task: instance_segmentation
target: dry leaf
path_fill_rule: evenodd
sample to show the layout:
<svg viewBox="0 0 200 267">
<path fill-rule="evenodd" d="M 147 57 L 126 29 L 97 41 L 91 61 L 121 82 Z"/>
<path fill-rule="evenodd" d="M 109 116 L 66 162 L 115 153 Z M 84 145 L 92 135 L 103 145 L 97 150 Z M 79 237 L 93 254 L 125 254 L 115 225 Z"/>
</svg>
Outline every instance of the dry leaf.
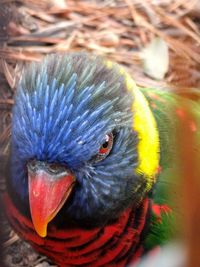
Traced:
<svg viewBox="0 0 200 267">
<path fill-rule="evenodd" d="M 167 44 L 163 39 L 159 38 L 154 38 L 150 43 L 145 49 L 143 49 L 142 55 L 144 72 L 151 77 L 158 80 L 162 80 L 167 72 L 169 67 L 169 53 Z"/>
</svg>

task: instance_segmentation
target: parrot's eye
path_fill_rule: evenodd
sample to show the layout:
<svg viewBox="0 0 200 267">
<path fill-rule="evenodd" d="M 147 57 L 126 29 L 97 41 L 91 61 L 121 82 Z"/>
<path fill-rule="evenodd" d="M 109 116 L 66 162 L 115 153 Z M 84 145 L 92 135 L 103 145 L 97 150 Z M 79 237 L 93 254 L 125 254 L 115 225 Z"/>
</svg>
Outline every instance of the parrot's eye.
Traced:
<svg viewBox="0 0 200 267">
<path fill-rule="evenodd" d="M 96 154 L 95 161 L 97 162 L 103 160 L 110 152 L 112 148 L 113 144 L 113 133 L 108 133 L 110 134 L 106 134 L 104 143 L 101 146 L 99 150 L 97 156 Z"/>
<path fill-rule="evenodd" d="M 105 141 L 102 145 L 99 150 L 99 154 L 102 155 L 107 155 L 110 151 L 112 147 L 113 143 L 113 134 L 111 133 L 109 134 L 107 134 L 105 138 Z"/>
</svg>

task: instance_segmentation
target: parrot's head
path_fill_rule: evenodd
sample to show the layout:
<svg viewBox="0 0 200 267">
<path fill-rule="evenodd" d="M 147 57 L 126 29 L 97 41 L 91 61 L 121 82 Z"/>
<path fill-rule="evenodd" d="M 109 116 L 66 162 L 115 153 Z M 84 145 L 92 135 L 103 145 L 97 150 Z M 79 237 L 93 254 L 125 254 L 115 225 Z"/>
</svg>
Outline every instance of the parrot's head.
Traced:
<svg viewBox="0 0 200 267">
<path fill-rule="evenodd" d="M 137 128 L 137 121 L 145 117 L 146 109 L 140 111 L 145 113 L 141 116 L 134 112 L 133 104 L 136 97 L 128 87 L 126 76 L 119 66 L 110 63 L 101 58 L 82 53 L 72 53 L 67 55 L 52 55 L 47 57 L 40 63 L 34 63 L 24 71 L 18 87 L 13 113 L 12 130 L 12 142 L 10 183 L 13 191 L 23 207 L 30 208 L 31 217 L 37 233 L 41 236 L 47 236 L 47 224 L 51 221 L 63 224 L 71 222 L 83 227 L 102 225 L 117 218 L 123 211 L 131 205 L 136 207 L 150 189 L 154 181 L 154 175 L 146 175 L 141 162 L 141 143 L 147 124 Z M 155 156 L 149 149 L 146 164 L 152 164 L 148 160 Z M 135 123 L 134 116 L 138 117 Z M 137 169 L 140 164 L 142 169 Z"/>
</svg>

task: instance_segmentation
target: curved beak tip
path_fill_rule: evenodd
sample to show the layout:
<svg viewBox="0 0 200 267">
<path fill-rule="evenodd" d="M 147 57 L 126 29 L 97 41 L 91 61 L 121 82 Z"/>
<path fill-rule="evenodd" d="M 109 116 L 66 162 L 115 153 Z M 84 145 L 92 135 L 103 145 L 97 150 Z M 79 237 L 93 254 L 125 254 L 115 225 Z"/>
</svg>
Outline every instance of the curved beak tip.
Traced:
<svg viewBox="0 0 200 267">
<path fill-rule="evenodd" d="M 37 206 L 33 206 L 35 205 L 34 201 L 31 205 L 31 212 L 32 222 L 35 230 L 38 235 L 43 238 L 47 236 L 47 229 L 49 220 L 44 212 L 42 213 L 39 206 L 38 210 L 37 208 L 36 210 Z"/>
<path fill-rule="evenodd" d="M 47 224 L 44 224 L 40 226 L 36 225 L 33 223 L 35 228 L 35 230 L 39 236 L 43 238 L 47 236 Z"/>
</svg>

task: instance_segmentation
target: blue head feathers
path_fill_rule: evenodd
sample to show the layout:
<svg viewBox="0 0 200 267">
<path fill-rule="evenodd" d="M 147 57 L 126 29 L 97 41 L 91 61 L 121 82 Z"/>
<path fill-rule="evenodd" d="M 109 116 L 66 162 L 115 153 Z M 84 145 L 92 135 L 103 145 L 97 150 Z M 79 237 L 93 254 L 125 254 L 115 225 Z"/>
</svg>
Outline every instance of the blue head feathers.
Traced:
<svg viewBox="0 0 200 267">
<path fill-rule="evenodd" d="M 74 53 L 66 55 L 53 55 L 46 57 L 42 63 L 33 64 L 24 72 L 17 91 L 15 105 L 13 111 L 11 165 L 10 186 L 24 206 L 28 206 L 28 196 L 26 163 L 31 159 L 43 161 L 60 163 L 70 169 L 77 179 L 77 183 L 69 199 L 60 212 L 55 220 L 59 220 L 59 216 L 77 221 L 90 223 L 91 217 L 93 223 L 100 223 L 114 218 L 132 203 L 137 202 L 142 192 L 142 178 L 135 175 L 134 170 L 137 164 L 137 135 L 133 132 L 132 125 L 133 115 L 131 109 L 133 99 L 126 89 L 124 78 L 119 72 L 118 67 L 107 68 L 103 59 L 82 53 Z M 108 156 L 101 161 L 97 161 L 96 157 L 101 146 L 105 141 L 106 135 L 111 133 L 114 135 L 113 146 Z"/>
</svg>

